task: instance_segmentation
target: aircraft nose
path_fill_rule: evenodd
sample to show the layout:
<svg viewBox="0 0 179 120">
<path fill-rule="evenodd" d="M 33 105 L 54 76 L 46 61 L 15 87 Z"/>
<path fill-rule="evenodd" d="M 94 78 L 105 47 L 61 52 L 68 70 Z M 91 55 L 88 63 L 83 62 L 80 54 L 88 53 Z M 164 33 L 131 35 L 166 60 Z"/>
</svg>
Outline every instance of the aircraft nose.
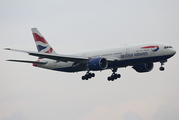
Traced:
<svg viewBox="0 0 179 120">
<path fill-rule="evenodd" d="M 170 51 L 172 55 L 175 55 L 176 54 L 176 50 L 173 49 Z"/>
</svg>

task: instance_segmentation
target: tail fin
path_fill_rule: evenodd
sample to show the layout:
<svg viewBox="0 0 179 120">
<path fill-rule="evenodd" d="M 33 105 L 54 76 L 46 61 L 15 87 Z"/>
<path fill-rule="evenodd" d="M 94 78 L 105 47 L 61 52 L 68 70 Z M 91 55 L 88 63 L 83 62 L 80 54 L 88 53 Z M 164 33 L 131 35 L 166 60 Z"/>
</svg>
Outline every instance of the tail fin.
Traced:
<svg viewBox="0 0 179 120">
<path fill-rule="evenodd" d="M 48 43 L 45 39 L 37 29 L 38 28 L 32 28 L 32 30 L 31 28 L 32 32 L 36 45 L 38 52 L 45 53 L 57 54 L 53 49 Z"/>
</svg>

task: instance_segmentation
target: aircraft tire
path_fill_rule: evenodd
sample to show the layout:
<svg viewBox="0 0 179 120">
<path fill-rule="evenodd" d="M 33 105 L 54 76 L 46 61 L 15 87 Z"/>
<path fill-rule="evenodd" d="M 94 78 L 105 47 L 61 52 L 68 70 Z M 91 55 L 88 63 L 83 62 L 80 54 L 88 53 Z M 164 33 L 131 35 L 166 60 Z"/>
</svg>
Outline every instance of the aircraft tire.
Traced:
<svg viewBox="0 0 179 120">
<path fill-rule="evenodd" d="M 111 76 L 111 81 L 114 81 L 114 76 Z"/>
<path fill-rule="evenodd" d="M 95 77 L 95 74 L 93 73 L 90 74 L 92 75 L 90 76 Z"/>
<path fill-rule="evenodd" d="M 122 76 L 119 74 L 117 74 L 117 78 L 120 78 Z"/>
<path fill-rule="evenodd" d="M 117 79 L 117 74 L 114 74 L 113 77 L 115 79 Z"/>
<path fill-rule="evenodd" d="M 86 76 L 82 76 L 82 80 L 85 80 L 86 78 Z"/>
<path fill-rule="evenodd" d="M 90 75 L 86 78 L 90 78 L 89 79 L 93 76 Z"/>
<path fill-rule="evenodd" d="M 160 71 L 164 71 L 166 69 L 164 67 L 160 67 L 159 69 Z"/>
</svg>

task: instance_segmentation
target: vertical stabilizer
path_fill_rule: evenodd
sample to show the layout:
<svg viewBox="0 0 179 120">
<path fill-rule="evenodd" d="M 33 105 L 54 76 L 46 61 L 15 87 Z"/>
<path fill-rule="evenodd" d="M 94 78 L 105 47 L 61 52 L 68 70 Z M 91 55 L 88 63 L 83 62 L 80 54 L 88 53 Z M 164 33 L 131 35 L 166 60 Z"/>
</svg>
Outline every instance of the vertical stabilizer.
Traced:
<svg viewBox="0 0 179 120">
<path fill-rule="evenodd" d="M 56 54 L 56 53 L 53 49 L 48 43 L 45 39 L 37 29 L 38 28 L 32 28 L 32 30 L 31 28 L 32 32 L 36 45 L 38 52 L 45 53 L 47 53 Z"/>
</svg>

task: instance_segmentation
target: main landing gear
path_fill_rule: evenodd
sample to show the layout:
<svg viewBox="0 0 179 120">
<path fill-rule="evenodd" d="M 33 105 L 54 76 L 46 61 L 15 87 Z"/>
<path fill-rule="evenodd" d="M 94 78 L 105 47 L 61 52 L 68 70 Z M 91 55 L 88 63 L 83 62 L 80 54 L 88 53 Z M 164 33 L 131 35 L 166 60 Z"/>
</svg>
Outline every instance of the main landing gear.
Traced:
<svg viewBox="0 0 179 120">
<path fill-rule="evenodd" d="M 164 71 L 165 69 L 163 66 L 166 61 L 167 63 L 167 60 L 162 60 L 161 62 L 160 60 L 161 66 L 159 69 L 160 71 Z"/>
<path fill-rule="evenodd" d="M 117 68 L 113 68 L 112 71 L 113 72 L 112 75 L 107 78 L 108 81 L 112 81 L 116 80 L 116 79 L 121 77 L 121 75 L 120 74 L 116 74 L 117 70 Z M 82 75 L 82 80 L 87 80 L 93 77 L 95 77 L 95 74 L 94 73 L 90 73 L 89 70 L 83 77 Z"/>
<path fill-rule="evenodd" d="M 107 78 L 109 80 L 107 81 L 112 81 L 116 80 L 116 79 L 121 77 L 121 75 L 119 74 L 114 73 L 117 72 L 117 68 L 113 68 L 112 71 L 113 72 L 112 75 Z"/>
<path fill-rule="evenodd" d="M 83 77 L 82 75 L 82 80 L 87 80 L 93 77 L 95 77 L 95 74 L 94 73 L 90 73 L 89 70 Z"/>
</svg>

